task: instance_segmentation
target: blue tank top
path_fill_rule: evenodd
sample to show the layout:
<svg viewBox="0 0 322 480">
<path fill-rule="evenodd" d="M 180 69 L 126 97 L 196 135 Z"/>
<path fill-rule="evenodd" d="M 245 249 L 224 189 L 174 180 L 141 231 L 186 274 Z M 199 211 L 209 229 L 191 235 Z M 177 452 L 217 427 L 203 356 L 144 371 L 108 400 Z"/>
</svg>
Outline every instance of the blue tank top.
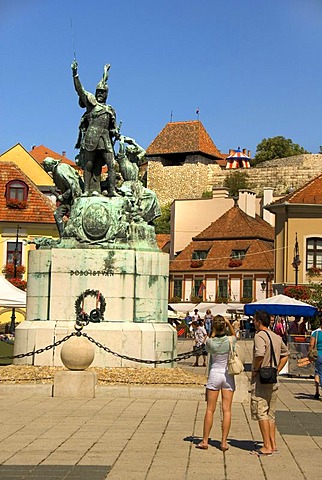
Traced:
<svg viewBox="0 0 322 480">
<path fill-rule="evenodd" d="M 322 332 L 321 328 L 318 328 L 318 329 L 312 332 L 312 336 L 316 339 L 316 346 L 318 353 L 319 356 L 322 356 Z"/>
</svg>

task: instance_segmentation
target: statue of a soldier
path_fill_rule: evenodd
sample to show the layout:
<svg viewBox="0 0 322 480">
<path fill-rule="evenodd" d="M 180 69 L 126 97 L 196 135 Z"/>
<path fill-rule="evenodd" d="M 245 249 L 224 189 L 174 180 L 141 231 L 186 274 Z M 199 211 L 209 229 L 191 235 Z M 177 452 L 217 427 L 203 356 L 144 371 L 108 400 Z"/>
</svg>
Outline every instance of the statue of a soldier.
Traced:
<svg viewBox="0 0 322 480">
<path fill-rule="evenodd" d="M 82 136 L 78 144 L 81 150 L 82 162 L 84 170 L 84 194 L 88 196 L 101 193 L 100 179 L 102 168 L 106 163 L 108 167 L 108 196 L 116 196 L 115 185 L 116 181 L 115 164 L 113 146 L 113 142 L 119 138 L 118 128 L 116 122 L 116 115 L 114 110 L 111 106 L 106 104 L 108 92 L 107 82 L 110 65 L 105 65 L 104 70 L 103 79 L 97 84 L 95 95 L 84 90 L 78 76 L 78 65 L 75 60 L 72 64 L 73 79 L 76 91 L 79 96 L 80 105 L 86 108 L 86 128 L 83 129 Z"/>
<path fill-rule="evenodd" d="M 75 198 L 81 196 L 82 192 L 80 183 L 81 179 L 74 169 L 74 168 L 67 164 L 61 162 L 50 157 L 44 158 L 43 164 L 44 168 L 47 173 L 51 172 L 53 180 L 60 193 L 61 194 L 55 194 L 60 204 L 54 213 L 56 224 L 61 238 L 63 235 L 65 226 L 64 224 L 63 217 L 69 214 L 70 210 Z"/>
</svg>

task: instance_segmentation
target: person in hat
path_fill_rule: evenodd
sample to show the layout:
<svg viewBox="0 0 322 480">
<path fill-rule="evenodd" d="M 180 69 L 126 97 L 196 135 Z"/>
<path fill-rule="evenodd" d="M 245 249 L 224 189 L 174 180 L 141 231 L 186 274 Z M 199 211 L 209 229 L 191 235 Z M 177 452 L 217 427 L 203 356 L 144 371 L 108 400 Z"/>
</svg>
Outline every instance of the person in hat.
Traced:
<svg viewBox="0 0 322 480">
<path fill-rule="evenodd" d="M 105 164 L 108 166 L 108 196 L 117 196 L 115 188 L 116 178 L 113 142 L 119 138 L 119 130 L 116 123 L 116 115 L 115 111 L 111 106 L 106 104 L 108 93 L 107 79 L 110 65 L 105 65 L 102 80 L 97 84 L 95 95 L 86 91 L 81 84 L 78 74 L 78 65 L 75 60 L 71 66 L 73 75 L 74 87 L 79 97 L 80 105 L 86 107 L 86 128 L 84 128 L 81 136 L 78 140 L 77 145 L 81 150 L 84 170 L 84 196 L 96 195 L 101 193 L 100 179 L 102 168 Z"/>
</svg>

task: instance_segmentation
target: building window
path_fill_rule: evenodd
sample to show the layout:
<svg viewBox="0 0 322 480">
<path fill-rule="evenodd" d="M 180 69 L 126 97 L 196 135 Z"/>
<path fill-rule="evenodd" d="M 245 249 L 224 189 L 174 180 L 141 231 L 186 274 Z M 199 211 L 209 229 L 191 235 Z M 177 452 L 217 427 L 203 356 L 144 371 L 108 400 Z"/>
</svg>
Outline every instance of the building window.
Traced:
<svg viewBox="0 0 322 480">
<path fill-rule="evenodd" d="M 246 250 L 232 250 L 231 257 L 232 259 L 236 259 L 243 260 L 245 258 L 246 254 Z"/>
<path fill-rule="evenodd" d="M 312 267 L 322 268 L 322 238 L 309 238 L 311 239 L 307 239 L 306 248 L 306 269 L 308 269 Z"/>
<path fill-rule="evenodd" d="M 228 279 L 219 279 L 218 284 L 218 297 L 228 299 Z"/>
<path fill-rule="evenodd" d="M 6 186 L 6 197 L 7 201 L 14 200 L 22 201 L 26 201 L 27 199 L 28 191 L 28 187 L 24 182 L 16 180 L 11 180 L 13 181 L 8 182 Z"/>
<path fill-rule="evenodd" d="M 194 296 L 202 298 L 203 294 L 202 295 L 202 290 L 201 286 L 203 279 L 201 278 L 199 279 L 195 279 L 194 282 Z"/>
<path fill-rule="evenodd" d="M 206 258 L 208 254 L 208 250 L 194 250 L 192 254 L 192 260 L 202 260 L 206 259 Z"/>
<path fill-rule="evenodd" d="M 173 284 L 174 288 L 173 293 L 174 296 L 179 298 L 182 299 L 182 279 L 174 279 Z"/>
<path fill-rule="evenodd" d="M 253 295 L 253 280 L 251 279 L 243 279 L 243 298 L 252 299 Z"/>
<path fill-rule="evenodd" d="M 16 249 L 16 242 L 9 242 L 11 241 L 7 242 L 7 256 L 6 263 L 13 264 L 14 262 L 14 253 Z M 17 256 L 17 264 L 15 265 L 19 266 L 21 265 L 22 255 L 22 242 L 18 242 L 17 247 L 17 251 L 19 252 L 19 256 Z"/>
</svg>

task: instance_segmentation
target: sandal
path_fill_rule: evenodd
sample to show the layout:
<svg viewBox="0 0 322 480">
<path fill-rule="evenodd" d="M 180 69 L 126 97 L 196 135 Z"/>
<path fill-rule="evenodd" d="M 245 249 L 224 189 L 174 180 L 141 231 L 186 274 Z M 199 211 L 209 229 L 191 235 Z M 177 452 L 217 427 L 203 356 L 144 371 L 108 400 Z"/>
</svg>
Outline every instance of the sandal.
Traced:
<svg viewBox="0 0 322 480">
<path fill-rule="evenodd" d="M 200 443 L 196 445 L 195 448 L 199 449 L 206 450 L 208 449 L 208 445 L 205 445 Z"/>
<path fill-rule="evenodd" d="M 268 453 L 264 453 L 261 449 L 257 450 L 254 450 L 250 452 L 251 455 L 255 455 L 259 457 L 260 456 L 272 456 L 273 454 L 272 452 Z"/>
<path fill-rule="evenodd" d="M 229 448 L 229 446 L 225 447 L 224 447 L 220 444 L 219 449 L 220 450 L 223 452 L 227 451 Z"/>
</svg>

